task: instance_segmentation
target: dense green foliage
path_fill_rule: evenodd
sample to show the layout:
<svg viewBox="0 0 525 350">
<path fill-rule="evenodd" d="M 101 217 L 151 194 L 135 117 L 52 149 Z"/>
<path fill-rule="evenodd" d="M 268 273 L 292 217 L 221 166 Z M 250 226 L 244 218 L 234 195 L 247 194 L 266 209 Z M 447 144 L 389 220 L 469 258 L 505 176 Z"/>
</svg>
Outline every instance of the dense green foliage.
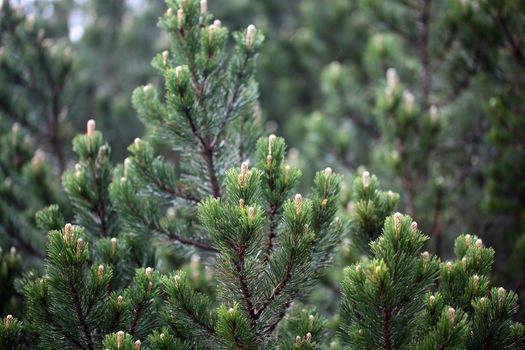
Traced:
<svg viewBox="0 0 525 350">
<path fill-rule="evenodd" d="M 139 1 L 64 0 L 23 6 L 3 1 L 0 14 L 0 287 L 0 349 L 519 349 L 525 347 L 519 298 L 525 286 L 523 172 L 523 91 L 525 9 L 519 1 L 406 0 L 383 2 L 374 0 L 224 1 L 189 0 Z M 72 128 L 85 127 L 85 133 L 72 138 Z M 215 18 L 209 9 L 217 10 L 224 22 Z M 148 66 L 153 50 L 159 52 Z"/>
</svg>

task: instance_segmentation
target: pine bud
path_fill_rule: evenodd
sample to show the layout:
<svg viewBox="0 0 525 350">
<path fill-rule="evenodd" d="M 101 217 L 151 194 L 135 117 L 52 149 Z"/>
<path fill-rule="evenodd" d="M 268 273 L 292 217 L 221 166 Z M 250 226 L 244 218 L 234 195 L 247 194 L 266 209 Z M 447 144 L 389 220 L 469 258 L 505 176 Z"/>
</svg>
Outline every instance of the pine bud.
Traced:
<svg viewBox="0 0 525 350">
<path fill-rule="evenodd" d="M 75 175 L 76 177 L 80 177 L 82 174 L 82 168 L 81 164 L 77 163 L 76 165 L 75 163 Z"/>
<path fill-rule="evenodd" d="M 438 119 L 438 108 L 434 105 L 432 105 L 429 110 L 430 114 L 430 116 L 432 124 L 436 124 Z"/>
<path fill-rule="evenodd" d="M 183 26 L 184 22 L 184 13 L 183 9 L 178 9 L 177 12 L 177 25 L 179 30 L 181 30 Z"/>
<path fill-rule="evenodd" d="M 148 281 L 147 292 L 148 293 L 150 293 L 152 290 L 153 285 L 151 281 L 149 283 Z"/>
<path fill-rule="evenodd" d="M 247 163 L 246 161 L 241 164 L 241 173 L 242 175 L 246 175 L 248 172 L 249 167 L 248 162 Z"/>
<path fill-rule="evenodd" d="M 167 17 L 172 17 L 173 15 L 173 10 L 172 8 L 168 8 L 167 12 L 166 13 Z"/>
<path fill-rule="evenodd" d="M 213 24 L 218 28 L 221 28 L 222 27 L 222 23 L 219 19 L 215 19 L 217 20 L 214 20 Z"/>
<path fill-rule="evenodd" d="M 484 308 L 486 304 L 486 299 L 487 298 L 483 297 L 481 299 L 480 297 L 479 303 L 481 304 L 482 308 Z"/>
<path fill-rule="evenodd" d="M 429 251 L 426 251 L 421 254 L 422 256 L 422 258 L 425 263 L 429 261 L 430 256 L 428 252 Z"/>
<path fill-rule="evenodd" d="M 17 251 L 15 247 L 13 245 L 10 249 L 10 255 L 12 259 L 16 258 Z"/>
<path fill-rule="evenodd" d="M 249 216 L 250 224 L 252 224 L 254 219 L 254 212 L 255 212 L 253 207 L 249 207 L 248 212 Z"/>
<path fill-rule="evenodd" d="M 149 281 L 150 279 L 151 281 L 153 269 L 151 267 L 147 267 L 145 270 L 145 273 Z"/>
<path fill-rule="evenodd" d="M 201 0 L 200 3 L 200 11 L 201 15 L 202 15 L 206 14 L 207 10 L 207 0 Z"/>
<path fill-rule="evenodd" d="M 104 267 L 103 265 L 99 265 L 98 268 L 98 282 L 101 282 L 103 275 L 104 271 Z"/>
<path fill-rule="evenodd" d="M 394 89 L 397 85 L 399 82 L 399 78 L 395 69 L 393 68 L 388 68 L 386 75 L 387 75 L 387 85 L 390 89 Z"/>
<path fill-rule="evenodd" d="M 401 228 L 401 226 L 402 214 L 398 212 L 397 211 L 394 215 L 394 221 L 395 229 L 398 237 L 398 239 L 400 234 Z"/>
<path fill-rule="evenodd" d="M 11 323 L 12 325 L 13 320 L 13 316 L 10 314 L 8 314 L 5 319 L 5 324 L 6 328 L 10 327 Z"/>
<path fill-rule="evenodd" d="M 231 316 L 233 316 L 233 315 L 235 311 L 233 308 L 229 308 L 228 310 L 228 314 Z"/>
<path fill-rule="evenodd" d="M 120 294 L 117 298 L 117 303 L 120 307 L 121 306 L 123 302 L 123 298 Z"/>
<path fill-rule="evenodd" d="M 287 183 L 289 175 L 290 167 L 291 166 L 287 165 L 285 167 L 285 174 L 284 179 L 285 183 Z"/>
<path fill-rule="evenodd" d="M 95 121 L 92 119 L 90 119 L 87 123 L 87 136 L 90 138 L 92 138 L 94 134 L 96 125 Z"/>
<path fill-rule="evenodd" d="M 276 139 L 276 136 L 273 134 L 272 133 L 269 137 L 268 152 L 269 155 L 272 155 L 272 147 Z"/>
<path fill-rule="evenodd" d="M 36 18 L 34 14 L 30 14 L 32 15 L 27 16 L 27 24 L 29 30 L 33 29 L 35 22 Z"/>
<path fill-rule="evenodd" d="M 129 168 L 131 167 L 131 160 L 130 158 L 126 158 L 124 161 L 124 177 L 128 177 Z"/>
<path fill-rule="evenodd" d="M 168 55 L 169 57 L 169 52 L 166 50 L 162 52 L 162 62 L 165 67 L 167 65 Z"/>
<path fill-rule="evenodd" d="M 465 235 L 465 242 L 467 247 L 469 247 L 472 243 L 472 236 L 470 234 L 466 234 L 468 235 Z"/>
<path fill-rule="evenodd" d="M 175 74 L 178 79 L 180 79 L 181 78 L 184 71 L 184 68 L 185 66 L 180 65 L 175 68 Z"/>
<path fill-rule="evenodd" d="M 10 314 L 8 314 L 5 318 L 4 324 L 5 322 L 5 328 L 9 328 L 13 322 L 13 318 L 14 319 L 12 315 Z"/>
<path fill-rule="evenodd" d="M 312 331 L 311 330 L 313 329 L 313 325 L 315 318 L 313 315 L 309 315 L 308 320 L 308 330 Z"/>
<path fill-rule="evenodd" d="M 480 258 L 481 252 L 481 250 L 483 246 L 483 244 L 481 239 L 477 239 L 476 242 L 476 257 L 479 258 Z"/>
<path fill-rule="evenodd" d="M 248 49 L 251 49 L 253 45 L 255 37 L 256 29 L 256 27 L 252 24 L 250 25 L 249 25 L 247 29 L 246 40 L 246 45 Z"/>
<path fill-rule="evenodd" d="M 45 35 L 45 30 L 41 28 L 42 29 L 39 29 L 37 33 L 37 37 L 38 41 L 42 41 L 44 39 Z"/>
<path fill-rule="evenodd" d="M 240 199 L 239 201 L 239 205 L 240 209 L 243 209 L 244 207 L 245 202 L 244 199 Z"/>
<path fill-rule="evenodd" d="M 502 287 L 501 286 L 498 290 L 498 302 L 500 307 L 501 307 L 504 301 L 505 295 L 506 290 Z"/>
<path fill-rule="evenodd" d="M 122 331 L 118 331 L 117 334 L 117 349 L 121 349 L 120 348 L 122 344 L 123 338 L 124 340 L 125 333 Z"/>
<path fill-rule="evenodd" d="M 434 305 L 435 301 L 435 296 L 433 295 L 432 294 L 429 298 L 429 305 L 432 307 Z"/>
<path fill-rule="evenodd" d="M 41 149 L 37 149 L 33 157 L 31 162 L 33 170 L 37 172 L 40 168 L 42 164 L 45 159 L 45 155 L 43 151 Z"/>
<path fill-rule="evenodd" d="M 64 239 L 67 245 L 68 243 L 68 246 L 71 242 L 71 238 L 73 230 L 73 226 L 69 223 L 68 222 L 65 226 L 64 231 Z"/>
<path fill-rule="evenodd" d="M 447 265 L 446 263 L 448 273 L 450 273 L 452 268 L 452 264 L 451 262 L 447 262 Z"/>
<path fill-rule="evenodd" d="M 416 233 L 417 232 L 417 228 L 418 228 L 417 222 L 413 221 L 411 224 L 411 228 L 412 232 Z"/>
<path fill-rule="evenodd" d="M 369 186 L 369 182 L 370 174 L 368 171 L 364 171 L 362 175 L 362 183 L 364 188 L 367 188 Z"/>
<path fill-rule="evenodd" d="M 117 238 L 113 237 L 112 239 L 111 237 L 111 246 L 112 256 L 114 256 L 116 252 L 117 244 Z"/>
<path fill-rule="evenodd" d="M 273 159 L 271 154 L 270 153 L 267 157 L 267 165 L 270 166 L 271 166 L 271 163 Z"/>
<path fill-rule="evenodd" d="M 332 169 L 330 167 L 326 167 L 328 168 L 325 168 L 324 173 L 326 177 L 330 177 L 332 174 Z"/>
<path fill-rule="evenodd" d="M 414 96 L 410 91 L 406 90 L 405 90 L 403 94 L 404 101 L 406 110 L 410 113 L 412 112 L 413 108 L 414 100 L 415 100 Z"/>
<path fill-rule="evenodd" d="M 108 153 L 108 149 L 106 145 L 103 145 L 99 148 L 97 157 L 100 159 L 104 159 L 107 155 Z"/>
<path fill-rule="evenodd" d="M 211 24 L 210 26 L 209 24 L 208 31 L 208 40 L 211 41 L 213 37 L 214 32 L 215 33 L 218 28 L 218 27 L 214 25 L 216 24 Z"/>
<path fill-rule="evenodd" d="M 478 286 L 479 282 L 479 277 L 476 273 L 473 277 L 473 284 L 475 290 Z"/>
<path fill-rule="evenodd" d="M 174 279 L 175 283 L 175 287 L 178 288 L 179 288 L 180 284 L 180 277 L 179 275 L 175 275 Z"/>
<path fill-rule="evenodd" d="M 176 217 L 177 213 L 177 211 L 175 207 L 169 207 L 166 211 L 166 216 L 171 219 L 174 219 Z"/>
<path fill-rule="evenodd" d="M 134 343 L 135 346 L 135 350 L 141 350 L 141 342 L 142 341 L 138 340 Z"/>
<path fill-rule="evenodd" d="M 19 123 L 16 122 L 12 125 L 11 129 L 12 135 L 13 133 L 16 137 L 16 133 L 17 135 L 20 131 L 20 127 L 21 128 Z"/>
<path fill-rule="evenodd" d="M 465 257 L 463 257 L 461 261 L 461 262 L 463 269 L 466 269 L 467 262 L 467 258 Z"/>
<path fill-rule="evenodd" d="M 295 197 L 295 206 L 296 214 L 298 215 L 300 213 L 302 204 L 302 198 L 301 194 L 296 194 Z"/>
<path fill-rule="evenodd" d="M 448 310 L 448 317 L 449 321 L 451 324 L 452 325 L 454 324 L 455 316 L 455 309 L 451 307 Z"/>
<path fill-rule="evenodd" d="M 76 256 L 79 257 L 80 257 L 83 243 L 83 241 L 80 237 L 77 241 L 76 248 Z"/>
<path fill-rule="evenodd" d="M 298 334 L 295 339 L 295 343 L 296 347 L 297 347 L 301 346 L 302 342 L 302 340 L 300 336 Z"/>
<path fill-rule="evenodd" d="M 139 151 L 140 149 L 142 140 L 139 138 L 135 138 L 134 141 L 134 145 L 136 150 Z"/>
<path fill-rule="evenodd" d="M 478 250 L 482 248 L 482 244 L 483 244 L 481 239 L 477 239 L 476 242 L 476 247 Z"/>
<path fill-rule="evenodd" d="M 375 269 L 375 274 L 377 278 L 381 272 L 381 266 L 377 266 Z"/>
<path fill-rule="evenodd" d="M 306 341 L 307 343 L 311 343 L 312 337 L 312 335 L 309 331 L 306 335 Z"/>
<path fill-rule="evenodd" d="M 148 85 L 143 86 L 143 92 L 146 94 L 150 93 L 152 91 L 152 87 L 151 84 L 146 84 Z"/>
<path fill-rule="evenodd" d="M 242 189 L 246 184 L 246 177 L 248 173 L 248 162 L 243 162 L 241 165 L 241 172 L 239 176 L 238 177 L 239 185 Z"/>
</svg>

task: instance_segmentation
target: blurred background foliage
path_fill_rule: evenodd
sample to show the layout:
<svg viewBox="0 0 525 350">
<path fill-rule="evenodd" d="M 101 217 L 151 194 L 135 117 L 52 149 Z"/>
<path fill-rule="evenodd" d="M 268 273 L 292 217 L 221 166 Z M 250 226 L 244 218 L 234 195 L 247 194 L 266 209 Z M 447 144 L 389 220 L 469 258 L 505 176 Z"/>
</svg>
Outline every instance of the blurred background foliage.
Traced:
<svg viewBox="0 0 525 350">
<path fill-rule="evenodd" d="M 231 29 L 239 29 L 250 21 L 265 32 L 266 42 L 259 59 L 260 105 L 268 131 L 284 136 L 292 147 L 289 160 L 300 164 L 309 179 L 315 170 L 328 165 L 350 177 L 368 170 L 377 175 L 384 187 L 401 193 L 400 209 L 412 215 L 432 238 L 428 249 L 447 259 L 455 236 L 460 233 L 476 233 L 496 249 L 495 276 L 504 287 L 522 291 L 525 284 L 525 80 L 525 2 L 513 0 L 325 0 L 264 0 L 209 0 L 209 9 Z M 0 158 L 0 190 L 11 193 L 12 186 L 22 186 L 39 199 L 0 202 L 2 231 L 19 225 L 12 224 L 13 210 L 21 211 L 28 234 L 34 234 L 34 211 L 47 204 L 66 200 L 53 178 L 74 165 L 70 139 L 83 128 L 88 119 L 94 118 L 111 146 L 113 159 L 121 162 L 127 145 L 137 136 L 145 134 L 131 105 L 131 91 L 138 85 L 157 82 L 149 59 L 169 44 L 157 26 L 158 16 L 166 10 L 163 0 L 107 0 L 3 1 L 0 16 Z M 7 252 L 15 241 L 0 241 L 3 250 Z M 41 190 L 30 190 L 29 184 Z M 344 210 L 352 210 L 351 202 Z"/>
</svg>

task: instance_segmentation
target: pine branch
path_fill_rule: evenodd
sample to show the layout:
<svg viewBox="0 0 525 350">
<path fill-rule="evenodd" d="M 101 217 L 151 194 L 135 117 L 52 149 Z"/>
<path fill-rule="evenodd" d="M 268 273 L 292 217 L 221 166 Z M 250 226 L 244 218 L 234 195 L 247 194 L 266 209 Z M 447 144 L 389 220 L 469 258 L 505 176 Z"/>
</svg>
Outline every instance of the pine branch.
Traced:
<svg viewBox="0 0 525 350">
<path fill-rule="evenodd" d="M 382 323 L 383 335 L 383 349 L 387 350 L 391 350 L 392 348 L 390 337 L 390 325 L 391 311 L 384 308 L 383 313 L 383 319 Z"/>
<path fill-rule="evenodd" d="M 240 245 L 236 247 L 238 258 L 235 262 L 236 273 L 237 272 L 242 293 L 244 297 L 244 301 L 250 317 L 252 326 L 255 327 L 257 318 L 257 313 L 253 304 L 252 299 L 252 294 L 250 288 L 246 279 L 244 268 L 246 251 L 247 247 L 247 239 L 250 235 L 245 235 L 246 238 L 241 241 Z"/>
</svg>

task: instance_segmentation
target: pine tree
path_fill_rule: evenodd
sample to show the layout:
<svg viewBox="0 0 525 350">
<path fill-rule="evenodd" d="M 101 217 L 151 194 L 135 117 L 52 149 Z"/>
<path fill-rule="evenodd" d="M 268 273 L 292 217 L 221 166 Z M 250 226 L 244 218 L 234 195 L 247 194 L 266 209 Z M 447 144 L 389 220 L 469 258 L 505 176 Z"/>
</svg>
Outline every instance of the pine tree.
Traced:
<svg viewBox="0 0 525 350">
<path fill-rule="evenodd" d="M 204 3 L 182 2 L 168 9 L 164 23 L 176 36 L 179 53 L 194 49 L 194 56 L 189 55 L 191 65 L 175 68 L 165 67 L 168 93 L 165 107 L 156 99 L 151 87 L 137 90 L 133 99 L 143 118 L 156 118 L 157 134 L 175 145 L 181 160 L 179 166 L 186 171 L 198 169 L 193 161 L 208 172 L 173 183 L 174 167 L 158 158 L 153 158 L 152 150 L 145 141 L 138 140 L 129 148 L 133 155 L 113 176 L 108 159 L 109 148 L 92 121 L 88 122 L 87 133 L 74 139 L 74 149 L 81 159 L 75 169 L 64 174 L 63 183 L 76 210 L 76 221 L 87 229 L 66 224 L 64 230 L 50 232 L 45 278 L 28 280 L 25 288 L 28 300 L 30 327 L 40 347 L 56 346 L 58 337 L 62 347 L 99 348 L 104 334 L 117 331 L 117 327 L 135 337 L 145 337 L 160 319 L 154 312 L 161 301 L 154 296 L 161 284 L 152 277 L 152 269 L 138 270 L 135 280 L 118 280 L 126 266 L 119 261 L 129 257 L 128 241 L 109 237 L 116 232 L 103 223 L 115 224 L 111 205 L 115 205 L 127 235 L 151 233 L 152 228 L 139 226 L 151 216 L 143 213 L 129 217 L 129 210 L 151 203 L 150 192 L 139 190 L 144 185 L 165 190 L 166 182 L 175 189 L 172 195 L 187 200 L 183 195 L 188 188 L 199 197 L 213 195 L 198 210 L 203 227 L 197 226 L 198 232 L 205 233 L 207 242 L 199 245 L 184 239 L 180 241 L 214 253 L 223 267 L 216 272 L 221 278 L 219 294 L 223 298 L 238 284 L 242 290 L 235 303 L 216 309 L 207 295 L 197 291 L 184 271 L 174 277 L 163 277 L 163 290 L 168 302 L 163 319 L 172 330 L 152 334 L 147 341 L 162 344 L 167 333 L 183 342 L 200 343 L 199 335 L 206 331 L 222 344 L 253 341 L 264 344 L 268 342 L 291 302 L 298 296 L 304 294 L 326 264 L 337 241 L 341 226 L 334 222 L 340 178 L 328 169 L 318 174 L 312 200 L 307 200 L 296 194 L 294 201 L 286 198 L 298 179 L 300 172 L 284 164 L 284 141 L 272 135 L 258 142 L 259 169 L 248 170 L 248 162 L 242 162 L 241 171 L 231 169 L 223 180 L 214 166 L 221 167 L 246 159 L 254 147 L 248 144 L 255 134 L 250 129 L 240 138 L 234 131 L 235 127 L 251 127 L 256 95 L 255 84 L 252 78 L 254 54 L 262 39 L 253 26 L 237 37 L 237 48 L 228 63 L 224 51 L 226 31 L 218 21 L 208 26 L 210 18 Z M 263 286 L 255 285 L 253 267 L 257 256 L 264 256 L 265 263 L 261 266 L 268 276 Z M 134 312 L 144 307 L 149 305 L 150 310 L 143 310 L 153 321 L 141 321 L 150 327 L 137 331 Z M 181 218 L 170 213 L 167 218 L 179 224 L 194 220 L 193 207 L 182 203 L 189 216 Z M 125 338 L 120 331 L 104 340 L 109 347 L 113 340 L 119 344 Z M 44 212 L 40 217 L 52 228 L 54 212 Z M 168 53 L 157 56 L 156 66 L 167 65 Z M 231 80 L 216 76 L 218 67 L 226 68 Z M 111 195 L 113 202 L 108 202 L 105 192 L 112 175 Z M 201 159 L 189 159 L 189 151 L 199 150 Z M 152 219 L 170 230 L 174 222 Z M 200 114 L 202 108 L 217 110 L 217 114 Z M 200 93 L 210 93 L 204 97 L 195 96 L 196 86 L 200 87 Z M 267 227 L 268 232 L 264 241 L 259 233 Z M 268 222 L 264 223 L 261 216 L 268 209 Z M 226 105 L 216 105 L 227 96 Z M 89 243 L 95 247 L 94 252 L 87 249 Z M 244 329 L 239 339 L 236 329 Z M 215 126 L 215 130 L 203 128 L 209 125 Z M 68 309 L 68 317 L 59 317 Z M 234 140 L 233 144 L 225 145 L 226 140 Z M 235 221 L 226 221 L 223 214 Z M 219 199 L 224 190 L 228 195 Z M 200 69 L 192 73 L 189 67 Z"/>
<path fill-rule="evenodd" d="M 63 199 L 58 187 L 53 178 L 53 169 L 47 164 L 45 153 L 39 149 L 35 150 L 32 140 L 20 128 L 19 124 L 14 123 L 10 131 L 0 135 L 0 179 L 1 183 L 0 190 L 0 246 L 5 250 L 9 250 L 13 246 L 27 258 L 27 262 L 43 257 L 43 239 L 37 227 L 34 217 L 36 212 L 45 206 L 55 203 L 62 203 Z"/>
<path fill-rule="evenodd" d="M 302 174 L 286 156 L 285 140 L 274 135 L 261 138 L 255 66 L 263 38 L 260 30 L 251 25 L 236 34 L 231 46 L 227 29 L 209 13 L 206 0 L 168 0 L 168 10 L 160 22 L 170 36 L 172 48 L 154 57 L 153 65 L 162 75 L 166 84 L 162 93 L 151 84 L 135 90 L 132 101 L 150 135 L 129 145 L 130 156 L 120 165 L 113 168 L 109 144 L 90 119 L 85 133 L 73 139 L 73 149 L 79 158 L 75 168 L 65 172 L 61 181 L 75 212 L 73 224 L 66 222 L 58 206 L 51 206 L 37 213 L 38 226 L 48 232 L 44 273 L 27 273 L 16 281 L 16 291 L 25 293 L 27 311 L 21 322 L 8 315 L 0 321 L 0 348 L 83 349 L 320 349 L 332 348 L 437 349 L 517 349 L 524 346 L 523 325 L 514 322 L 517 310 L 517 295 L 502 288 L 493 288 L 490 277 L 495 252 L 474 235 L 462 235 L 456 240 L 454 260 L 446 262 L 422 249 L 429 238 L 421 233 L 410 217 L 394 212 L 401 196 L 381 189 L 377 178 L 361 168 L 346 196 L 339 194 L 343 178 L 328 168 L 315 174 L 309 197 L 294 194 Z M 387 70 L 387 80 L 376 92 L 373 124 L 377 133 L 388 135 L 378 147 L 405 146 L 408 154 L 389 164 L 391 175 L 405 168 L 418 184 L 401 185 L 405 196 L 412 196 L 414 213 L 427 217 L 425 201 L 441 193 L 435 175 L 445 168 L 424 157 L 436 150 L 442 126 L 431 107 L 419 118 L 427 103 L 406 91 L 393 70 Z M 5 281 L 0 312 L 11 312 L 15 303 L 13 282 L 22 262 L 15 251 L 0 253 L 0 281 Z M 7 170 L 14 174 L 11 154 L 19 153 L 34 173 L 48 165 L 29 151 L 17 129 L 6 137 Z M 435 217 L 433 222 L 444 226 L 442 217 Z M 329 75 L 343 67 L 334 64 Z M 366 2 L 372 11 L 378 3 Z M 353 264 L 341 272 L 339 266 Z M 340 298 L 340 312 L 334 311 Z M 384 74 L 384 66 L 375 73 Z"/>
<path fill-rule="evenodd" d="M 16 122 L 50 153 L 60 172 L 65 169 L 67 158 L 65 152 L 65 147 L 68 135 L 68 113 L 71 100 L 69 82 L 73 80 L 73 67 L 70 49 L 64 41 L 56 41 L 47 37 L 42 25 L 36 21 L 34 16 L 28 17 L 24 12 L 22 7 L 14 8 L 10 1 L 4 1 L 1 6 L 0 19 L 0 78 L 3 82 L 0 92 L 0 125 L 4 131 L 12 123 Z"/>
<path fill-rule="evenodd" d="M 206 6 L 195 1 L 183 2 L 169 2 L 170 7 L 160 22 L 172 39 L 173 51 L 165 51 L 154 58 L 153 65 L 164 75 L 166 100 L 161 98 L 154 87 L 149 85 L 136 89 L 133 95 L 133 102 L 143 123 L 149 127 L 156 144 L 162 143 L 173 152 L 170 156 L 175 163 L 164 157 L 156 157 L 151 142 L 137 138 L 129 148 L 131 154 L 124 163 L 111 187 L 111 196 L 122 221 L 123 229 L 137 235 L 155 233 L 171 241 L 210 252 L 215 252 L 195 222 L 195 204 L 209 195 L 220 197 L 224 190 L 224 176 L 225 170 L 247 159 L 253 154 L 255 141 L 260 133 L 256 116 L 257 85 L 254 80 L 255 58 L 263 40 L 262 34 L 252 25 L 242 32 L 234 34 L 235 46 L 232 52 L 228 52 L 227 46 L 228 32 L 218 19 L 214 21 Z"/>
<path fill-rule="evenodd" d="M 45 255 L 44 242 L 44 237 L 35 217 L 38 210 L 53 203 L 64 203 L 65 199 L 62 192 L 53 177 L 53 168 L 47 163 L 45 153 L 39 149 L 35 150 L 32 140 L 20 128 L 19 124 L 14 123 L 10 131 L 0 134 L 0 252 L 0 278 L 2 286 L 0 308 L 0 314 L 4 315 L 8 312 L 18 316 L 22 311 L 22 299 L 20 293 L 15 291 L 14 282 L 21 273 L 32 269 L 39 269 Z M 66 214 L 70 211 L 65 209 Z"/>
<path fill-rule="evenodd" d="M 463 235 L 456 240 L 456 261 L 440 263 L 439 259 L 421 251 L 424 243 L 428 238 L 419 231 L 415 222 L 410 217 L 397 213 L 385 220 L 384 233 L 370 245 L 373 260 L 356 264 L 345 269 L 343 283 L 343 299 L 341 311 L 343 342 L 354 348 L 373 348 L 396 349 L 400 348 L 431 349 L 459 348 L 464 349 L 518 349 L 524 345 L 523 325 L 511 321 L 517 310 L 517 299 L 515 294 L 502 288 L 492 288 L 488 277 L 493 260 L 494 250 L 483 247 L 482 241 L 475 236 Z M 432 293 L 437 284 L 437 292 Z"/>
<path fill-rule="evenodd" d="M 430 250 L 444 255 L 446 245 L 452 245 L 455 231 L 476 231 L 498 249 L 514 249 L 517 238 L 522 232 L 520 196 L 515 185 L 522 182 L 520 162 L 522 143 L 518 135 L 522 129 L 519 119 L 521 104 L 515 102 L 523 87 L 521 76 L 522 60 L 523 7 L 510 1 L 499 2 L 425 1 L 390 1 L 387 5 L 380 1 L 369 0 L 358 2 L 356 12 L 367 20 L 366 30 L 362 30 L 364 47 L 357 56 L 348 52 L 324 68 L 319 88 L 325 102 L 304 122 L 307 133 L 301 147 L 302 159 L 307 163 L 323 161 L 337 169 L 351 172 L 362 164 L 380 175 L 388 186 L 404 193 L 402 206 L 410 214 L 420 214 L 420 224 L 432 237 Z M 498 255 L 495 268 L 498 277 L 505 287 L 522 289 L 525 278 L 516 279 L 517 271 L 523 271 L 523 260 L 519 259 L 522 243 L 514 253 Z M 482 221 L 476 213 L 485 212 Z"/>
</svg>

